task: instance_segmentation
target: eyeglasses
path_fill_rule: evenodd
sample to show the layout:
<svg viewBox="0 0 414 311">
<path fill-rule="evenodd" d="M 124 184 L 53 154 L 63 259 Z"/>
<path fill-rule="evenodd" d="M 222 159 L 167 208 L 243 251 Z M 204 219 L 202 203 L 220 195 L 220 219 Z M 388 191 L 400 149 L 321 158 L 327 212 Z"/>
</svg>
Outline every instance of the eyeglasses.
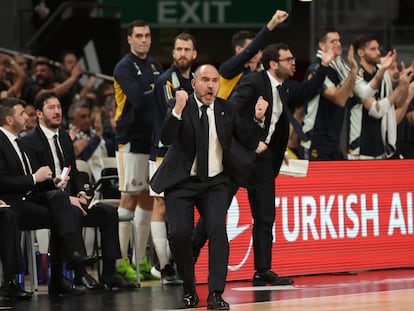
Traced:
<svg viewBox="0 0 414 311">
<path fill-rule="evenodd" d="M 288 57 L 288 58 L 276 60 L 276 62 L 286 61 L 290 64 L 294 63 L 296 60 L 296 58 L 294 57 Z"/>
</svg>

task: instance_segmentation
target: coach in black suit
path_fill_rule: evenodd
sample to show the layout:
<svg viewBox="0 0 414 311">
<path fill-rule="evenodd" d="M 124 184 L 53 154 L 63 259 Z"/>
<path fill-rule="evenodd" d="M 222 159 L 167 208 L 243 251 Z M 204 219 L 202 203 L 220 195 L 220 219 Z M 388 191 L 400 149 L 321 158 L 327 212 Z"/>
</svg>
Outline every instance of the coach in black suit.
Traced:
<svg viewBox="0 0 414 311">
<path fill-rule="evenodd" d="M 81 255 L 73 240 L 75 229 L 73 216 L 68 198 L 56 185 L 61 179 L 52 179 L 52 172 L 48 166 L 42 166 L 35 170 L 23 147 L 18 138 L 19 133 L 24 130 L 28 117 L 20 100 L 13 98 L 7 98 L 0 100 L 0 195 L 4 201 L 10 204 L 20 228 L 25 229 L 51 228 L 51 238 L 50 242 L 51 252 L 51 280 L 48 291 L 52 294 L 71 294 L 84 291 L 84 289 L 73 287 L 70 282 L 62 277 L 62 256 L 66 253 L 67 261 L 78 266 L 93 260 Z M 67 183 L 65 179 L 63 186 Z M 17 263 L 20 258 L 16 258 Z M 65 252 L 60 249 L 64 248 Z"/>
<path fill-rule="evenodd" d="M 226 219 L 228 195 L 228 183 L 232 168 L 232 155 L 230 151 L 235 140 L 240 139 L 247 147 L 256 148 L 263 129 L 257 125 L 253 125 L 247 130 L 248 134 L 243 137 L 237 130 L 237 117 L 234 113 L 233 105 L 216 97 L 219 87 L 219 73 L 213 65 L 202 65 L 196 70 L 192 84 L 195 92 L 190 96 L 184 91 L 176 91 L 176 105 L 168 112 L 161 133 L 161 142 L 165 145 L 170 145 L 169 150 L 151 182 L 152 189 L 160 194 L 164 190 L 169 228 L 168 235 L 172 251 L 179 273 L 183 280 L 183 302 L 185 307 L 194 307 L 199 301 L 195 288 L 193 259 L 191 241 L 194 219 L 194 205 L 205 222 L 209 239 L 209 274 L 208 278 L 209 294 L 207 301 L 207 309 L 229 309 L 229 305 L 222 298 L 226 280 L 229 249 L 226 230 Z M 266 109 L 266 104 L 257 106 L 257 114 L 260 118 Z M 203 140 L 203 128 L 207 130 L 208 139 Z M 209 120 L 203 123 L 204 117 Z"/>
<path fill-rule="evenodd" d="M 324 53 L 322 64 L 318 69 L 316 75 L 311 79 L 301 83 L 287 79 L 293 76 L 295 71 L 295 60 L 287 44 L 271 44 L 263 50 L 262 61 L 265 71 L 252 73 L 242 78 L 231 97 L 230 101 L 237 105 L 237 109 L 242 116 L 245 125 L 249 126 L 253 121 L 251 117 L 256 101 L 260 98 L 268 102 L 269 106 L 262 121 L 264 125 L 264 134 L 256 151 L 257 155 L 253 167 L 251 180 L 247 187 L 249 200 L 253 219 L 254 266 L 256 271 L 253 277 L 253 285 L 260 285 L 270 284 L 275 285 L 288 285 L 293 283 L 292 279 L 279 277 L 271 270 L 273 237 L 272 230 L 275 218 L 275 179 L 279 172 L 284 156 L 289 134 L 289 122 L 287 114 L 289 105 L 297 105 L 305 100 L 313 97 L 322 86 L 325 78 L 326 69 L 333 57 L 333 52 Z"/>
<path fill-rule="evenodd" d="M 45 93 L 36 98 L 35 105 L 36 113 L 40 124 L 26 134 L 22 139 L 30 156 L 37 167 L 46 166 L 50 167 L 53 176 L 60 176 L 63 167 L 71 167 L 70 179 L 65 191 L 73 207 L 72 211 L 74 214 L 76 234 L 76 240 L 78 247 L 83 249 L 83 253 L 87 255 L 81 233 L 82 226 L 89 227 L 99 227 L 101 233 L 102 253 L 103 261 L 102 282 L 109 287 L 126 288 L 133 288 L 136 284 L 129 283 L 115 271 L 115 260 L 121 257 L 119 244 L 118 217 L 117 210 L 109 205 L 99 203 L 88 209 L 86 193 L 77 174 L 76 161 L 72 141 L 68 133 L 62 129 L 62 108 L 59 100 L 54 93 Z M 91 289 L 99 289 L 103 286 L 81 267 L 75 270 L 74 284 L 83 285 Z M 54 135 L 57 135 L 55 144 Z"/>
</svg>

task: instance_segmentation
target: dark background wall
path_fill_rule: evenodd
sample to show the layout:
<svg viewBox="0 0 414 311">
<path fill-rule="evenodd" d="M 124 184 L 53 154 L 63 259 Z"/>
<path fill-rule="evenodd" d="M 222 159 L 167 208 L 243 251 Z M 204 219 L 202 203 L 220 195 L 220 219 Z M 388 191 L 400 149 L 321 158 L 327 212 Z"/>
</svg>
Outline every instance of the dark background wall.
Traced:
<svg viewBox="0 0 414 311">
<path fill-rule="evenodd" d="M 152 47 L 150 53 L 151 57 L 156 59 L 166 66 L 170 66 L 173 39 L 177 34 L 183 31 L 193 34 L 197 40 L 198 54 L 196 65 L 208 62 L 218 66 L 226 59 L 232 55 L 231 44 L 231 38 L 234 33 L 242 29 L 239 28 L 207 29 L 186 28 L 164 29 L 152 28 Z M 309 62 L 309 25 L 310 3 L 292 0 L 292 9 L 289 18 L 289 26 L 285 27 L 278 27 L 273 31 L 272 38 L 268 43 L 284 42 L 289 44 L 293 53 L 298 59 L 297 63 L 298 71 L 297 76 L 303 77 L 301 73 L 306 67 Z M 121 35 L 121 54 L 125 54 L 129 49 L 126 39 L 126 33 L 124 28 Z M 274 12 L 262 12 L 268 21 Z M 250 30 L 256 32 L 261 28 L 244 28 L 244 30 Z"/>
<path fill-rule="evenodd" d="M 69 18 L 66 10 L 63 16 L 54 20 L 49 30 L 43 34 L 33 43 L 33 36 L 43 23 L 34 17 L 34 8 L 42 0 L 7 0 L 0 2 L 0 27 L 9 31 L 0 31 L 0 47 L 22 51 L 34 55 L 45 55 L 57 61 L 61 52 L 68 49 L 73 50 L 80 54 L 85 43 L 89 38 L 93 39 L 97 48 L 99 60 L 103 73 L 112 75 L 112 70 L 117 60 L 130 50 L 127 44 L 125 23 L 122 28 L 120 19 L 111 19 L 87 17 L 82 10 L 71 10 Z M 153 44 L 149 55 L 158 60 L 165 66 L 169 66 L 171 62 L 172 39 L 180 32 L 184 31 L 192 33 L 197 39 L 199 56 L 196 65 L 208 62 L 217 66 L 232 54 L 230 42 L 232 34 L 242 28 L 157 28 L 153 27 L 152 32 Z M 309 11 L 310 3 L 291 0 L 291 7 L 288 26 L 280 27 L 274 31 L 272 39 L 269 43 L 283 41 L 289 44 L 298 61 L 299 72 L 308 63 L 309 27 Z M 69 1 L 46 0 L 46 4 L 51 8 L 51 15 L 60 4 Z M 273 11 L 265 11 L 262 20 L 266 21 L 271 18 Z M 261 28 L 255 28 L 243 28 L 256 32 Z M 92 3 L 98 3 L 102 1 L 86 1 Z M 114 5 L 119 1 L 113 0 Z"/>
<path fill-rule="evenodd" d="M 34 35 L 44 22 L 34 19 L 35 7 L 42 1 L 51 8 L 51 15 L 61 5 L 70 1 L 60 0 L 2 0 L 0 4 L 0 47 L 37 55 L 42 54 L 56 60 L 63 50 L 69 49 L 82 53 L 85 44 L 89 39 L 94 41 L 102 73 L 110 75 L 117 60 L 129 50 L 126 38 L 126 24 L 123 12 L 131 5 L 138 6 L 153 6 L 154 0 L 83 0 L 74 3 L 100 5 L 99 9 L 79 9 L 66 11 L 51 22 L 48 30 L 39 37 Z M 313 2 L 304 2 L 297 0 L 275 0 L 275 5 L 288 3 L 290 18 L 284 25 L 275 29 L 269 43 L 284 42 L 288 44 L 297 59 L 297 72 L 295 78 L 302 79 L 305 68 L 314 58 L 315 46 L 313 42 L 316 29 L 326 26 L 335 26 L 340 32 L 345 50 L 353 40 L 356 34 L 367 32 L 378 34 L 378 38 L 384 45 L 384 51 L 392 47 L 397 47 L 400 57 L 410 61 L 414 45 L 414 22 L 413 13 L 414 1 L 408 0 L 391 1 L 387 0 L 313 0 Z M 160 25 L 152 27 L 152 36 L 153 42 L 150 56 L 158 60 L 165 66 L 170 66 L 173 38 L 181 31 L 191 32 L 197 38 L 199 56 L 195 65 L 208 62 L 218 66 L 232 54 L 230 43 L 231 37 L 237 30 L 246 29 L 257 32 L 261 27 L 249 28 L 242 27 L 230 28 L 190 28 L 181 27 L 177 24 L 162 28 Z M 237 0 L 237 8 L 247 4 L 252 8 L 258 8 L 262 5 L 270 6 L 265 0 Z M 149 18 L 150 12 L 146 10 L 128 10 L 130 18 Z M 267 9 L 259 11 L 260 24 L 265 24 L 272 16 L 274 9 Z M 237 13 L 243 25 L 245 19 L 249 20 L 252 14 L 244 9 Z M 209 2 L 206 0 L 170 0 L 175 3 L 186 2 Z M 113 5 L 109 10 L 101 8 L 105 5 Z M 227 0 L 234 4 L 236 0 Z"/>
</svg>

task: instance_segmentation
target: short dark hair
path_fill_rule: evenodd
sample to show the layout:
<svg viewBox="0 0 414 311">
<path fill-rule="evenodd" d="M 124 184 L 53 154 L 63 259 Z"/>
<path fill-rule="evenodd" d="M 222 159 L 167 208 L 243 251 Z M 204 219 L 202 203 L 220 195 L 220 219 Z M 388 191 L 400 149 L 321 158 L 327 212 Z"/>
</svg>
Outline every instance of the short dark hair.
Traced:
<svg viewBox="0 0 414 311">
<path fill-rule="evenodd" d="M 79 58 L 78 56 L 74 51 L 70 50 L 64 50 L 60 55 L 60 59 L 61 63 L 63 63 L 65 59 L 66 56 L 69 55 L 73 54 L 78 60 Z"/>
<path fill-rule="evenodd" d="M 149 24 L 143 20 L 133 20 L 129 25 L 127 29 L 127 35 L 130 36 L 131 36 L 133 32 L 133 28 L 136 27 L 143 27 L 148 26 L 149 28 Z"/>
<path fill-rule="evenodd" d="M 38 61 L 37 61 L 32 65 L 33 69 L 37 67 L 39 65 L 44 65 L 48 67 L 48 68 L 54 72 L 55 70 L 55 69 L 50 62 L 42 60 Z"/>
<path fill-rule="evenodd" d="M 376 37 L 372 34 L 368 34 L 364 35 L 361 35 L 356 38 L 353 44 L 354 49 L 356 50 L 365 48 L 366 45 L 370 42 L 376 40 L 374 41 L 378 41 Z"/>
<path fill-rule="evenodd" d="M 45 102 L 46 101 L 51 98 L 57 98 L 57 96 L 55 93 L 51 92 L 44 92 L 46 93 L 42 93 L 35 99 L 34 104 L 35 109 L 38 110 L 42 111 L 44 106 Z"/>
<path fill-rule="evenodd" d="M 25 106 L 25 102 L 17 98 L 13 98 L 9 97 L 10 98 L 4 98 L 0 100 L 0 126 L 2 126 L 7 123 L 6 122 L 6 117 L 9 116 L 13 116 L 14 114 L 14 107 L 18 105 L 20 105 Z"/>
<path fill-rule="evenodd" d="M 179 40 L 188 41 L 192 41 L 194 50 L 196 50 L 196 40 L 194 36 L 188 33 L 184 32 L 182 32 L 175 37 L 174 42 L 174 47 L 176 42 L 179 38 Z"/>
<path fill-rule="evenodd" d="M 264 69 L 264 70 L 268 70 L 271 66 L 269 64 L 271 60 L 276 61 L 278 61 L 280 56 L 279 51 L 282 50 L 289 50 L 289 46 L 285 43 L 276 43 L 278 44 L 273 44 L 269 45 L 263 50 L 262 55 L 262 59 L 261 59 Z"/>
<path fill-rule="evenodd" d="M 253 39 L 255 37 L 255 33 L 251 31 L 243 30 L 241 31 L 239 31 L 234 34 L 233 34 L 231 42 L 233 52 L 234 51 L 235 51 L 236 46 L 244 46 L 245 42 L 249 39 Z"/>
<path fill-rule="evenodd" d="M 331 27 L 326 27 L 326 28 L 319 30 L 319 31 L 316 36 L 316 45 L 317 45 L 326 41 L 328 32 L 329 33 L 338 33 L 338 32 L 335 28 Z"/>
</svg>

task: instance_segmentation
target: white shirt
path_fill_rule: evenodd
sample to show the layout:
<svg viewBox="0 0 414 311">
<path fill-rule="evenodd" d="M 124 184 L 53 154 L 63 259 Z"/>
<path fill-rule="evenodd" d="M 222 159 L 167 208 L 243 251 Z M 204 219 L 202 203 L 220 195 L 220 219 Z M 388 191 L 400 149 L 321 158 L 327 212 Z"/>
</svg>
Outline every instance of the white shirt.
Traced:
<svg viewBox="0 0 414 311">
<path fill-rule="evenodd" d="M 283 105 L 278 92 L 277 90 L 277 86 L 282 84 L 278 81 L 267 71 L 268 72 L 266 72 L 269 78 L 271 84 L 273 101 L 272 105 L 272 112 L 268 134 L 265 140 L 265 143 L 269 143 L 271 139 L 273 133 L 275 129 L 276 124 L 278 121 L 283 111 Z"/>
<path fill-rule="evenodd" d="M 222 164 L 223 156 L 223 150 L 218 138 L 217 133 L 215 121 L 214 108 L 214 101 L 206 110 L 209 122 L 209 139 L 208 170 L 208 177 L 213 177 L 219 174 L 223 171 L 223 162 Z M 197 176 L 197 154 L 192 165 L 190 176 Z M 194 97 L 197 103 L 199 112 L 199 117 L 201 117 L 201 108 L 204 104 L 196 98 L 195 94 Z"/>
<path fill-rule="evenodd" d="M 59 176 L 61 175 L 61 171 L 59 159 L 57 155 L 57 151 L 54 142 L 54 135 L 57 135 L 58 137 L 59 138 L 59 132 L 58 130 L 55 132 L 49 129 L 42 125 L 39 125 L 43 132 L 47 138 L 53 157 L 55 169 L 55 176 Z M 63 151 L 61 149 L 61 151 L 63 155 Z M 58 143 L 59 141 L 60 140 L 58 138 Z"/>
</svg>

